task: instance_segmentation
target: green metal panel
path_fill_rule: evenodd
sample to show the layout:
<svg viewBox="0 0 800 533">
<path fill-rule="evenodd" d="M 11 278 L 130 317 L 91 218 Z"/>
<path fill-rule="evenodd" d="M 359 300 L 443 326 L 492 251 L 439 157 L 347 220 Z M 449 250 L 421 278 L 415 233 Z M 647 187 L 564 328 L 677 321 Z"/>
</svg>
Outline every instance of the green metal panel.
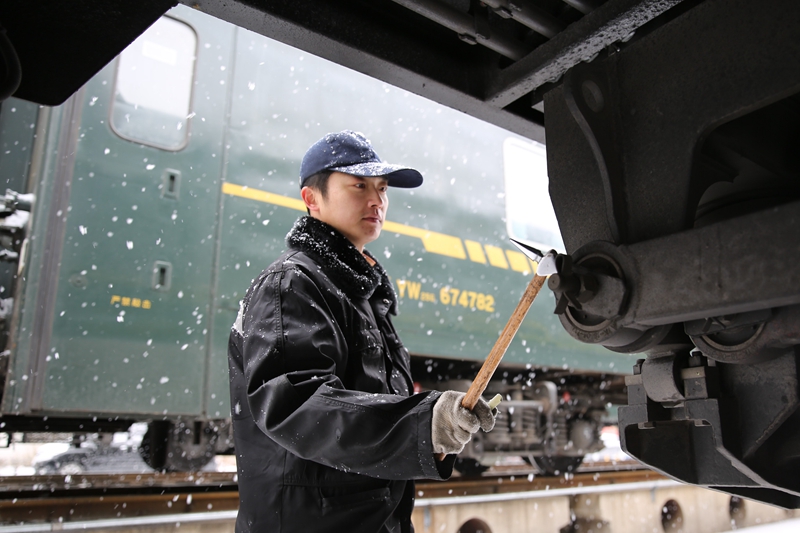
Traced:
<svg viewBox="0 0 800 533">
<path fill-rule="evenodd" d="M 0 186 L 3 194 L 7 187 L 21 193 L 26 192 L 28 169 L 30 162 L 33 140 L 38 112 L 38 106 L 32 103 L 12 98 L 0 104 L 0 153 Z"/>
<path fill-rule="evenodd" d="M 176 152 L 135 144 L 118 136 L 108 125 L 116 62 L 110 65 L 86 85 L 64 243 L 42 407 L 44 411 L 94 412 L 149 415 L 201 414 L 205 386 L 210 300 L 222 152 L 226 94 L 234 29 L 187 9 L 181 16 L 194 27 L 199 37 L 197 49 L 197 75 L 189 144 Z M 154 266 L 157 261 L 171 265 L 171 281 L 167 290 L 154 289 Z M 177 198 L 162 193 L 164 174 L 170 171 L 180 172 L 180 188 Z"/>
</svg>

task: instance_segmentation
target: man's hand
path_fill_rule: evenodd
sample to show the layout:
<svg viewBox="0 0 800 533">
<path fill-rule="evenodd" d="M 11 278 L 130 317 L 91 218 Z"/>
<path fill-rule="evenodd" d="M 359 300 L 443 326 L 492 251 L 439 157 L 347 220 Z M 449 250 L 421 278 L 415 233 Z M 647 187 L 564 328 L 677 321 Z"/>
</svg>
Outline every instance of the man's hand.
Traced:
<svg viewBox="0 0 800 533">
<path fill-rule="evenodd" d="M 466 393 L 452 391 L 445 391 L 433 406 L 432 428 L 433 453 L 450 454 L 456 454 L 462 451 L 474 433 L 481 429 L 487 432 L 493 428 L 495 423 L 495 413 L 484 399 L 480 398 L 473 411 L 468 410 L 460 405 Z"/>
</svg>

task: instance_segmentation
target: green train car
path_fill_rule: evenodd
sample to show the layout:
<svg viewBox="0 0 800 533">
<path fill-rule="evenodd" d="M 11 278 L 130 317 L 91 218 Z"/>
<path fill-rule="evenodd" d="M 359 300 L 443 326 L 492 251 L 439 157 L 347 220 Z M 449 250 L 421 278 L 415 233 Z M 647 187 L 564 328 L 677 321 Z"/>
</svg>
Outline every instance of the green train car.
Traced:
<svg viewBox="0 0 800 533">
<path fill-rule="evenodd" d="M 509 241 L 510 236 L 544 247 L 560 247 L 560 235 L 548 196 L 544 146 L 363 75 L 181 6 L 161 19 L 63 105 L 52 109 L 9 98 L 0 111 L 0 174 L 7 186 L 1 229 L 4 265 L 0 273 L 0 307 L 5 347 L 0 358 L 1 432 L 61 431 L 83 433 L 118 431 L 139 420 L 150 423 L 143 447 L 144 458 L 155 468 L 186 469 L 200 468 L 217 453 L 231 452 L 226 342 L 241 299 L 251 280 L 281 252 L 288 229 L 304 209 L 298 192 L 298 163 L 309 145 L 327 132 L 350 128 L 365 132 L 385 160 L 412 165 L 425 175 L 424 187 L 411 191 L 394 190 L 383 235 L 369 247 L 391 275 L 401 304 L 396 324 L 411 354 L 419 388 L 465 389 L 502 330 L 535 268 Z M 612 404 L 623 403 L 623 378 L 636 358 L 580 343 L 566 334 L 553 312 L 552 295 L 543 293 L 530 311 L 486 394 L 502 393 L 506 400 L 496 430 L 474 440 L 461 456 L 462 471 L 478 471 L 505 455 L 520 456 L 551 472 L 576 466 L 585 454 L 600 448 L 599 432 Z"/>
</svg>

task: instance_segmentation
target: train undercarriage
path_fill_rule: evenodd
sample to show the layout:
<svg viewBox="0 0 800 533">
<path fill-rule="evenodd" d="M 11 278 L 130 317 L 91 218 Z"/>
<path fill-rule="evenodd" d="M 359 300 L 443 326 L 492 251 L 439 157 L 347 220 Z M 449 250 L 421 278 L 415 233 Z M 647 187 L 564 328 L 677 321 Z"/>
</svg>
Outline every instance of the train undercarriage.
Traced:
<svg viewBox="0 0 800 533">
<path fill-rule="evenodd" d="M 796 67 L 798 10 L 789 3 L 773 2 L 774 10 L 744 2 L 703 2 L 659 29 L 641 37 L 641 43 L 571 69 L 558 87 L 545 94 L 551 193 L 571 259 L 571 269 L 549 282 L 561 303 L 556 309 L 566 330 L 576 338 L 621 352 L 646 354 L 628 379 L 628 405 L 618 411 L 622 448 L 639 460 L 676 478 L 789 508 L 800 507 L 799 469 L 800 443 L 798 368 L 800 274 L 797 269 L 800 213 L 796 145 L 800 131 L 800 78 Z M 766 13 L 784 12 L 788 18 L 780 23 Z"/>
<path fill-rule="evenodd" d="M 459 455 L 455 467 L 464 475 L 478 475 L 510 457 L 519 457 L 549 476 L 575 471 L 586 455 L 603 449 L 600 433 L 604 426 L 615 422 L 609 415 L 609 406 L 624 403 L 624 375 L 579 375 L 552 373 L 536 378 L 535 371 L 500 367 L 501 378 L 491 381 L 486 392 L 487 397 L 500 394 L 503 398 L 494 429 L 488 433 L 479 432 Z M 203 420 L 189 417 L 152 420 L 95 417 L 89 418 L 43 417 L 5 415 L 0 432 L 9 434 L 20 433 L 29 442 L 45 442 L 54 437 L 61 441 L 68 435 L 76 449 L 90 442 L 97 453 L 105 453 L 112 433 L 129 431 L 134 424 L 144 422 L 148 425 L 137 450 L 145 463 L 157 471 L 192 471 L 202 469 L 218 455 L 234 453 L 231 419 Z M 475 363 L 414 358 L 415 375 L 429 374 L 421 366 L 448 369 L 439 381 L 419 381 L 420 390 L 467 390 L 471 381 L 461 378 L 478 372 Z M 70 459 L 63 465 L 65 474 L 80 467 Z"/>
<path fill-rule="evenodd" d="M 455 468 L 467 475 L 478 474 L 511 457 L 517 457 L 532 465 L 536 465 L 541 472 L 551 475 L 572 472 L 579 466 L 586 455 L 601 450 L 604 445 L 600 437 L 603 427 L 616 422 L 608 408 L 625 403 L 624 375 L 610 375 L 536 370 L 501 367 L 489 384 L 484 395 L 487 399 L 499 393 L 503 399 L 498 410 L 495 427 L 490 433 L 477 433 L 459 455 Z M 479 369 L 475 364 L 421 358 L 412 360 L 413 376 L 434 375 L 439 381 L 420 380 L 421 389 L 455 390 L 466 392 Z"/>
</svg>

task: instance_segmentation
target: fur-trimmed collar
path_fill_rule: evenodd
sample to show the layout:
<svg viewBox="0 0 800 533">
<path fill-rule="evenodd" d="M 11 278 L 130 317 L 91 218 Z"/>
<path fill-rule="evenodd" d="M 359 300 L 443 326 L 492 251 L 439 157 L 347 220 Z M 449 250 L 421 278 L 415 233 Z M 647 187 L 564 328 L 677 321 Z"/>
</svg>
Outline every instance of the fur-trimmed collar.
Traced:
<svg viewBox="0 0 800 533">
<path fill-rule="evenodd" d="M 387 274 L 381 265 L 367 250 L 363 252 L 376 262 L 372 267 L 358 250 L 344 235 L 329 224 L 309 216 L 303 216 L 297 220 L 286 237 L 286 242 L 289 248 L 308 253 L 318 260 L 320 265 L 329 277 L 350 297 L 370 299 L 373 295 L 390 300 L 390 312 L 395 316 L 397 312 L 397 301 L 395 293 Z"/>
</svg>

